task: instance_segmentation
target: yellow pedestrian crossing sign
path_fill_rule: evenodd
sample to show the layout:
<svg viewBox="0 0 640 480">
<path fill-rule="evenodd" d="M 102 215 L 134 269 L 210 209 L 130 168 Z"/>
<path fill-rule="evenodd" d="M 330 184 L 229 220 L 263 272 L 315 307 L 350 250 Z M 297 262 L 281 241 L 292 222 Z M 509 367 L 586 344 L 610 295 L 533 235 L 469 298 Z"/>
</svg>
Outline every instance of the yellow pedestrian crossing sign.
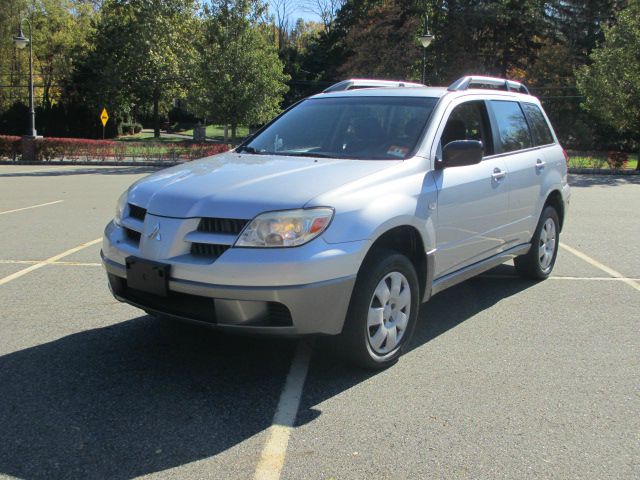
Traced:
<svg viewBox="0 0 640 480">
<path fill-rule="evenodd" d="M 103 127 L 105 127 L 107 122 L 109 118 L 106 108 L 103 108 L 103 110 L 100 116 L 100 119 L 102 123 Z"/>
</svg>

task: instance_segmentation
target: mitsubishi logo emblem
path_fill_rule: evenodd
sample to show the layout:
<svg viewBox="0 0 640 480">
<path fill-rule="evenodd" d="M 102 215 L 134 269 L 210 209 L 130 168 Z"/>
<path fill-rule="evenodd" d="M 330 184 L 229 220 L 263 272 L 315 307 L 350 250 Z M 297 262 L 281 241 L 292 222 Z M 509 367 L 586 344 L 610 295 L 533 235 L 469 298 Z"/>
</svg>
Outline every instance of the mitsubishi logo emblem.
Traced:
<svg viewBox="0 0 640 480">
<path fill-rule="evenodd" d="M 160 225 L 158 222 L 155 226 L 147 235 L 148 238 L 151 239 L 155 236 L 155 240 L 159 241 L 161 240 L 160 229 Z"/>
</svg>

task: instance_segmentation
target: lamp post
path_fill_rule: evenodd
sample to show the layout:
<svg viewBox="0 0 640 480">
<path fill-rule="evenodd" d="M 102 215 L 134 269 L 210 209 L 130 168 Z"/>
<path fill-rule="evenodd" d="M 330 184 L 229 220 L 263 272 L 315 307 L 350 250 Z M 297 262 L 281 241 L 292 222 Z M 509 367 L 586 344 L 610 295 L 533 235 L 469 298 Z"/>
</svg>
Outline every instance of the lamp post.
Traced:
<svg viewBox="0 0 640 480">
<path fill-rule="evenodd" d="M 28 136 L 34 139 L 37 138 L 37 134 L 35 126 L 34 92 L 33 81 L 33 68 L 32 35 L 32 28 L 31 23 L 27 18 L 23 18 L 20 23 L 18 35 L 14 37 L 14 41 L 18 49 L 24 49 L 28 44 L 29 48 L 29 102 L 30 124 L 30 132 Z M 27 21 L 29 28 L 29 38 L 25 37 L 22 30 L 22 22 Z"/>
<path fill-rule="evenodd" d="M 434 35 L 429 32 L 428 25 L 428 14 L 425 19 L 425 24 L 424 28 L 423 33 L 419 38 L 421 44 L 423 48 L 422 68 L 422 72 L 421 83 L 425 85 L 426 77 L 426 53 L 427 47 L 431 44 L 434 39 Z"/>
</svg>

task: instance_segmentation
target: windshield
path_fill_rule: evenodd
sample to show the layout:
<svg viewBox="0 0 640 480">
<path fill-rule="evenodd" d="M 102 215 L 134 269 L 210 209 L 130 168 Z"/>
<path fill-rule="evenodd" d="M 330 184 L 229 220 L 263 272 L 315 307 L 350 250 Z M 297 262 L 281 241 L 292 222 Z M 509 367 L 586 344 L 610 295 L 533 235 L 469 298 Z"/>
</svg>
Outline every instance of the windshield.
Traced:
<svg viewBox="0 0 640 480">
<path fill-rule="evenodd" d="M 405 159 L 413 150 L 427 122 L 438 99 L 427 97 L 374 97 L 352 97 L 318 98 L 306 100 L 284 114 L 238 150 L 258 154 L 325 157 L 330 158 L 376 159 Z"/>
</svg>

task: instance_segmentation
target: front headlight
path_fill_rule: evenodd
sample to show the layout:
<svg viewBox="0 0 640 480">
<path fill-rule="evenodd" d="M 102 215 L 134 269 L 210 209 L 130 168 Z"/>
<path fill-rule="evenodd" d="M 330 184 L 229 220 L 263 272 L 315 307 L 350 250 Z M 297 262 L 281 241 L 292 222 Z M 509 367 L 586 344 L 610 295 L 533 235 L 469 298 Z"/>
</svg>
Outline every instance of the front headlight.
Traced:
<svg viewBox="0 0 640 480">
<path fill-rule="evenodd" d="M 121 226 L 121 222 L 124 215 L 125 210 L 127 206 L 128 196 L 128 191 L 125 191 L 119 198 L 117 202 L 114 220 L 114 222 L 117 226 Z"/>
<path fill-rule="evenodd" d="M 284 211 L 268 212 L 257 216 L 245 228 L 234 246 L 240 247 L 290 247 L 302 245 L 317 237 L 328 227 L 334 213 L 332 208 L 315 208 Z"/>
</svg>

